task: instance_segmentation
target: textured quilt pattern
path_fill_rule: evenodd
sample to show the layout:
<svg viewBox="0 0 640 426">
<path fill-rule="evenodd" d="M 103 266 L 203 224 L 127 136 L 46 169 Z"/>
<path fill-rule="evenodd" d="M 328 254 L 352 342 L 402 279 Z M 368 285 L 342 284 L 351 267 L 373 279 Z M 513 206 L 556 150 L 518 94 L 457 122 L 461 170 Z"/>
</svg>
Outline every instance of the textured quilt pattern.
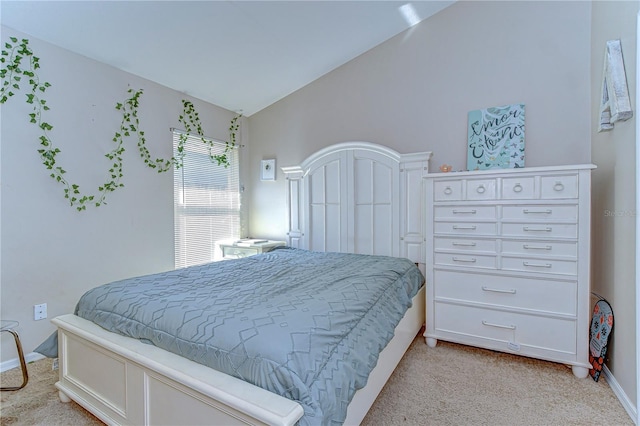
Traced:
<svg viewBox="0 0 640 426">
<path fill-rule="evenodd" d="M 110 283 L 86 292 L 77 305 L 76 314 L 114 332 L 147 342 L 299 402 L 305 411 L 301 424 L 342 424 L 346 415 L 346 408 L 356 390 L 364 386 L 380 352 L 393 336 L 393 331 L 423 282 L 422 274 L 410 260 L 388 257 L 333 253 L 322 253 L 286 248 L 261 255 L 192 267 Z"/>
</svg>

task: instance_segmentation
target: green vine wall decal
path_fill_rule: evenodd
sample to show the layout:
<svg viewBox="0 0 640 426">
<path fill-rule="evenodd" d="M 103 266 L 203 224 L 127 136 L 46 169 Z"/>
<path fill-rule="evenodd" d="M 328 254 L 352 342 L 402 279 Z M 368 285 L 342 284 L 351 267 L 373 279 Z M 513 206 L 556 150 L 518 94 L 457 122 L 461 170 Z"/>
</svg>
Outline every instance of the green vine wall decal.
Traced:
<svg viewBox="0 0 640 426">
<path fill-rule="evenodd" d="M 192 102 L 183 99 L 183 114 L 178 118 L 185 128 L 185 133 L 181 133 L 179 137 L 178 152 L 178 159 L 176 159 L 176 168 L 182 167 L 184 155 L 184 145 L 188 139 L 188 135 L 194 132 L 201 137 L 201 141 L 208 147 L 209 155 L 211 161 L 227 168 L 231 164 L 226 154 L 236 146 L 236 134 L 239 128 L 238 121 L 242 114 L 235 116 L 231 121 L 229 129 L 229 140 L 225 142 L 225 147 L 222 154 L 214 154 L 212 151 L 215 145 L 213 141 L 203 137 L 204 134 L 202 128 L 199 116 Z"/>
<path fill-rule="evenodd" d="M 179 168 L 183 166 L 185 152 L 184 146 L 190 133 L 195 132 L 208 147 L 211 161 L 220 166 L 228 167 L 230 163 L 227 154 L 236 144 L 236 134 L 239 128 L 238 121 L 241 115 L 232 118 L 229 130 L 229 140 L 225 142 L 225 148 L 222 154 L 213 154 L 214 142 L 205 138 L 199 116 L 192 102 L 183 99 L 183 113 L 178 120 L 184 125 L 186 133 L 180 133 L 177 155 L 169 159 L 152 159 L 146 144 L 145 132 L 140 129 L 138 111 L 143 90 L 128 89 L 129 96 L 123 103 L 117 103 L 115 107 L 122 115 L 120 126 L 112 139 L 116 147 L 104 156 L 112 162 L 108 180 L 98 187 L 98 195 L 84 195 L 81 191 L 79 185 L 69 182 L 64 176 L 67 172 L 57 164 L 56 156 L 61 152 L 59 148 L 55 147 L 48 133 L 53 129 L 52 125 L 43 120 L 43 111 L 51 110 L 43 96 L 51 84 L 47 82 L 41 82 L 37 72 L 40 67 L 39 58 L 35 56 L 30 48 L 28 39 L 19 40 L 11 36 L 10 42 L 6 42 L 0 58 L 0 78 L 2 82 L 0 89 L 0 104 L 4 104 L 21 89 L 21 83 L 28 79 L 29 86 L 26 102 L 32 106 L 32 111 L 29 115 L 30 122 L 38 126 L 42 132 L 38 152 L 43 163 L 52 178 L 64 186 L 64 197 L 79 211 L 84 211 L 89 204 L 98 207 L 106 203 L 106 195 L 122 187 L 123 169 L 124 138 L 136 133 L 138 150 L 145 164 L 150 168 L 155 169 L 160 173 L 168 171 L 173 167 Z"/>
</svg>

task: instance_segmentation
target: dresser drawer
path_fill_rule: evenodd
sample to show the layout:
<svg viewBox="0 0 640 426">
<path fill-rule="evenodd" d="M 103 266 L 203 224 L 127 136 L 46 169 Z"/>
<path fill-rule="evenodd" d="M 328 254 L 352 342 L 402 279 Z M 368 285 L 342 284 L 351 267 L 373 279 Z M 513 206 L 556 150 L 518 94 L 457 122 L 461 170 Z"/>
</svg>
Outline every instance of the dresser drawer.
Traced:
<svg viewBox="0 0 640 426">
<path fill-rule="evenodd" d="M 461 340 L 464 336 L 487 339 L 493 344 L 500 343 L 504 345 L 503 350 L 507 350 L 526 353 L 528 347 L 572 354 L 576 354 L 576 320 L 552 318 L 500 311 L 489 309 L 436 302 L 435 311 L 435 328 L 437 332 L 452 333 L 459 335 Z"/>
<path fill-rule="evenodd" d="M 460 254 L 438 253 L 434 253 L 434 260 L 436 265 L 449 266 L 456 266 L 470 268 L 475 268 L 496 269 L 496 256 L 473 254 Z"/>
<path fill-rule="evenodd" d="M 578 198 L 578 174 L 572 175 L 546 176 L 541 177 L 541 198 L 548 199 Z"/>
<path fill-rule="evenodd" d="M 509 257 L 503 256 L 502 261 L 502 270 L 522 271 L 552 274 L 569 275 L 573 276 L 577 275 L 577 261 L 567 260 L 527 258 L 519 257 Z"/>
<path fill-rule="evenodd" d="M 502 235 L 505 236 L 529 237 L 552 238 L 577 238 L 577 224 L 564 224 L 526 223 L 502 223 Z"/>
<path fill-rule="evenodd" d="M 497 232 L 497 224 L 493 222 L 434 222 L 434 232 L 437 234 L 473 235 L 484 235 L 495 236 Z"/>
<path fill-rule="evenodd" d="M 540 312 L 572 315 L 576 315 L 577 291 L 577 283 L 573 281 L 560 281 L 490 275 L 436 270 L 434 274 L 435 278 L 435 298 L 439 301 L 445 299 L 522 309 L 526 309 Z"/>
<path fill-rule="evenodd" d="M 532 241 L 504 240 L 502 242 L 502 254 L 528 255 L 547 256 L 577 258 L 578 252 L 577 242 L 547 241 Z"/>
<path fill-rule="evenodd" d="M 534 198 L 535 192 L 535 177 L 520 177 L 516 178 L 502 178 L 502 199 L 530 199 Z"/>
<path fill-rule="evenodd" d="M 222 246 L 223 258 L 230 259 L 234 259 L 241 258 L 258 254 L 260 250 L 256 248 L 240 247 L 226 246 Z"/>
<path fill-rule="evenodd" d="M 471 179 L 466 181 L 467 182 L 466 189 L 466 200 L 491 200 L 496 198 L 496 179 Z"/>
<path fill-rule="evenodd" d="M 435 219 L 453 219 L 472 220 L 481 219 L 496 220 L 496 210 L 495 206 L 438 206 L 434 208 L 434 215 Z"/>
<path fill-rule="evenodd" d="M 503 219 L 508 220 L 533 221 L 541 220 L 539 221 L 563 220 L 577 222 L 578 218 L 578 209 L 577 205 L 533 205 L 503 206 L 502 215 Z"/>
<path fill-rule="evenodd" d="M 462 200 L 462 180 L 452 180 L 450 181 L 438 181 L 434 182 L 434 201 L 455 200 Z"/>
<path fill-rule="evenodd" d="M 477 239 L 436 237 L 434 240 L 434 249 L 437 251 L 457 251 L 490 253 L 495 254 L 497 250 L 495 240 Z"/>
</svg>

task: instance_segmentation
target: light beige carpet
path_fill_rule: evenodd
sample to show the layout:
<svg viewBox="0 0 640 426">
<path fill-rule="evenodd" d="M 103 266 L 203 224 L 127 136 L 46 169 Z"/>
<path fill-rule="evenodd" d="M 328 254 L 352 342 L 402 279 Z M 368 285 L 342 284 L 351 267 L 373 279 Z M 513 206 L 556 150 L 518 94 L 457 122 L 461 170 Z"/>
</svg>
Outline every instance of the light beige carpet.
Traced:
<svg viewBox="0 0 640 426">
<path fill-rule="evenodd" d="M 436 348 L 428 348 L 421 337 L 417 337 L 364 420 L 363 425 L 457 425 L 542 425 L 613 425 L 634 425 L 602 376 L 597 384 L 590 378 L 577 380 L 567 366 L 443 342 L 439 342 Z M 54 384 L 57 379 L 57 371 L 51 371 L 51 360 L 42 360 L 28 365 L 30 377 L 28 386 L 18 392 L 2 392 L 0 404 L 0 425 L 101 425 L 101 423 L 75 403 L 60 403 Z M 19 368 L 0 374 L 1 385 L 8 386 L 20 383 L 21 376 Z"/>
</svg>

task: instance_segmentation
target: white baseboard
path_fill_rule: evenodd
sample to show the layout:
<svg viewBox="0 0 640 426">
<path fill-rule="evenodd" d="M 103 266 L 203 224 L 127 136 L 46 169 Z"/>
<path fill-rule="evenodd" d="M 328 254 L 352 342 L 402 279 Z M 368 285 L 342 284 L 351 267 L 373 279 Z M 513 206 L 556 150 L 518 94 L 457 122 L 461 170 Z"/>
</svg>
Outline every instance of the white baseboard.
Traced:
<svg viewBox="0 0 640 426">
<path fill-rule="evenodd" d="M 629 415 L 634 423 L 634 424 L 638 425 L 637 421 L 638 417 L 637 408 L 634 404 L 628 397 L 608 368 L 605 364 L 602 371 L 609 385 L 618 399 L 621 403 L 626 411 Z"/>
<path fill-rule="evenodd" d="M 19 360 L 17 357 L 0 363 L 0 372 L 4 372 L 6 371 L 20 366 Z M 35 362 L 46 357 L 38 353 L 32 352 L 25 356 L 25 360 L 27 364 L 31 362 Z"/>
</svg>

